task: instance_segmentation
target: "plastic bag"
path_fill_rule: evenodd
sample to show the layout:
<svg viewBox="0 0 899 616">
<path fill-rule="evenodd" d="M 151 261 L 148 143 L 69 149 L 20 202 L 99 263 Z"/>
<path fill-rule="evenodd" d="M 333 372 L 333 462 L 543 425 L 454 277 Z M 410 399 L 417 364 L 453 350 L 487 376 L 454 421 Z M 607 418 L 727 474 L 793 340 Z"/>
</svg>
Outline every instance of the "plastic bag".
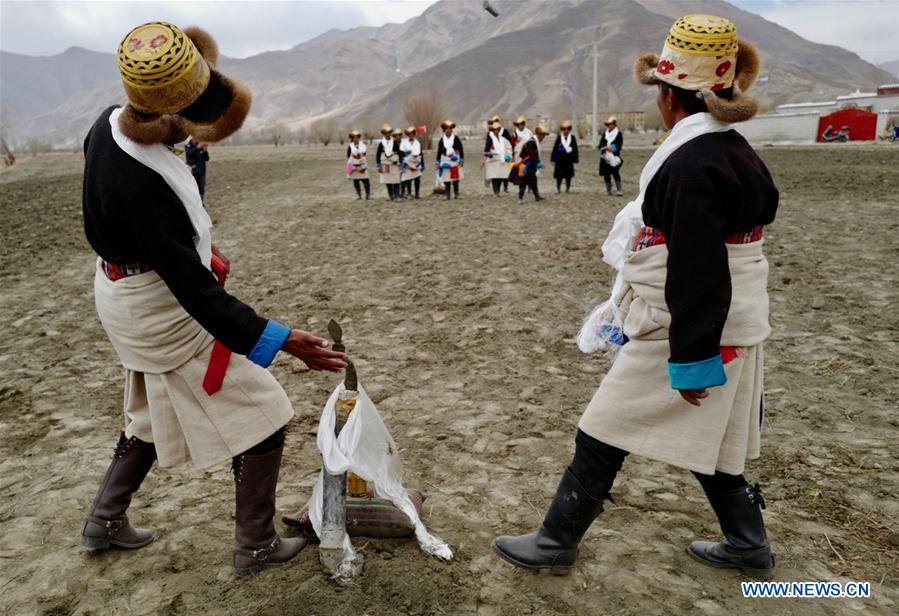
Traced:
<svg viewBox="0 0 899 616">
<path fill-rule="evenodd" d="M 317 437 L 317 445 L 322 455 L 324 469 L 335 475 L 351 471 L 374 486 L 374 493 L 377 497 L 387 499 L 409 517 L 415 528 L 415 534 L 422 551 L 446 560 L 452 559 L 453 552 L 444 541 L 428 532 L 401 481 L 402 469 L 396 445 L 372 402 L 360 384 L 355 406 L 339 436 L 334 435 L 335 419 L 334 404 L 345 389 L 342 382 L 333 392 L 323 410 L 320 420 Z M 309 516 L 316 534 L 321 537 L 322 513 L 322 475 L 320 474 L 308 505 Z M 356 558 L 349 535 L 345 535 L 342 563 L 350 566 Z"/>
<path fill-rule="evenodd" d="M 616 155 L 610 151 L 607 149 L 603 155 L 603 157 L 606 163 L 612 167 L 618 167 L 621 163 L 621 158 Z"/>
</svg>

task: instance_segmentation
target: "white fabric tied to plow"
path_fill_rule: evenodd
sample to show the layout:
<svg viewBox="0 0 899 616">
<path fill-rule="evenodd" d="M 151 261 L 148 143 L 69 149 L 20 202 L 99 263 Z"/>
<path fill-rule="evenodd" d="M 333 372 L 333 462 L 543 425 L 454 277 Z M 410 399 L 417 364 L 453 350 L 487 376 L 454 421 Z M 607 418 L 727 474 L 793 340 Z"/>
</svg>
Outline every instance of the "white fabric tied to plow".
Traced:
<svg viewBox="0 0 899 616">
<path fill-rule="evenodd" d="M 690 115 L 676 124 L 668 137 L 653 154 L 644 167 L 640 175 L 638 196 L 619 211 L 615 218 L 612 228 L 602 245 L 603 261 L 612 267 L 616 273 L 609 299 L 596 306 L 584 322 L 577 337 L 577 344 L 583 353 L 592 353 L 601 349 L 618 349 L 617 345 L 608 338 L 612 328 L 622 328 L 623 318 L 616 299 L 622 297 L 624 284 L 622 270 L 626 258 L 635 238 L 643 226 L 642 209 L 646 191 L 651 181 L 670 155 L 686 143 L 702 135 L 730 130 L 732 125 L 718 121 L 707 112 Z"/>
<path fill-rule="evenodd" d="M 211 269 L 211 257 L 212 239 L 211 235 L 212 221 L 202 202 L 197 183 L 188 165 L 161 143 L 149 145 L 140 144 L 130 139 L 120 131 L 118 121 L 123 109 L 119 108 L 112 112 L 109 119 L 113 139 L 122 150 L 137 161 L 160 174 L 182 203 L 195 231 L 194 243 L 198 254 L 204 266 Z"/>
<path fill-rule="evenodd" d="M 452 559 L 454 553 L 444 541 L 428 532 L 402 484 L 402 468 L 396 445 L 373 403 L 360 385 L 357 393 L 356 404 L 340 434 L 335 437 L 335 404 L 345 388 L 341 383 L 334 391 L 325 405 L 320 419 L 317 436 L 317 445 L 322 455 L 324 467 L 315 485 L 308 507 L 310 520 L 317 535 L 321 537 L 322 528 L 323 472 L 338 475 L 351 471 L 374 486 L 374 494 L 380 498 L 388 499 L 406 515 L 414 525 L 416 537 L 422 550 L 430 554 L 446 560 Z M 351 563 L 356 557 L 349 535 L 344 536 L 343 563 Z"/>
</svg>

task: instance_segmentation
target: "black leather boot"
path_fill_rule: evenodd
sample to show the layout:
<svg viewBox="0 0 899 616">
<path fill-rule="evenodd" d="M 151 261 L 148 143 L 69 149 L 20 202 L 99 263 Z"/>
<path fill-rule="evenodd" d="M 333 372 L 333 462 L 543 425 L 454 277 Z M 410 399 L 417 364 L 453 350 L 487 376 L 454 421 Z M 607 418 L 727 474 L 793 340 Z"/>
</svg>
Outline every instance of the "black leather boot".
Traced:
<svg viewBox="0 0 899 616">
<path fill-rule="evenodd" d="M 501 536 L 494 539 L 492 547 L 501 558 L 519 567 L 535 570 L 549 569 L 555 575 L 567 575 L 577 559 L 579 542 L 593 521 L 603 510 L 602 504 L 603 498 L 597 499 L 589 495 L 570 470 L 566 469 L 541 527 L 535 532 L 521 536 Z"/>
<path fill-rule="evenodd" d="M 283 446 L 268 453 L 257 455 L 242 454 L 236 457 L 233 465 L 236 485 L 235 542 L 233 558 L 236 575 L 242 577 L 257 573 L 267 566 L 286 563 L 307 546 L 307 538 L 281 538 L 276 532 L 273 521 L 275 513 L 275 494 L 283 450 Z"/>
<path fill-rule="evenodd" d="M 126 439 L 123 432 L 117 444 L 114 456 L 98 492 L 86 516 L 80 542 L 82 546 L 99 551 L 114 546 L 130 549 L 139 548 L 150 543 L 154 539 L 153 531 L 131 527 L 126 512 L 131 502 L 132 494 L 137 491 L 156 459 L 155 446 L 133 437 Z"/>
<path fill-rule="evenodd" d="M 765 577 L 772 571 L 775 565 L 774 556 L 769 545 L 762 517 L 761 510 L 765 508 L 765 503 L 759 486 L 746 485 L 734 489 L 718 491 L 703 484 L 707 497 L 717 516 L 725 538 L 723 542 L 694 541 L 689 545 L 688 552 L 698 560 L 708 565 L 719 568 L 737 568 L 750 577 Z"/>
</svg>

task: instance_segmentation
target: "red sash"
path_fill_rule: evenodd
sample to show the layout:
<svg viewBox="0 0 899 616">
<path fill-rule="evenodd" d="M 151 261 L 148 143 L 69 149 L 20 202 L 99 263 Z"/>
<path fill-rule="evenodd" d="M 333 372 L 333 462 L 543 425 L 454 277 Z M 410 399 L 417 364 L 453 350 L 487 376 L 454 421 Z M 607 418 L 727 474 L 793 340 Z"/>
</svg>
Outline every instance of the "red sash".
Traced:
<svg viewBox="0 0 899 616">
<path fill-rule="evenodd" d="M 227 347 L 217 340 L 214 344 L 209 362 L 202 386 L 210 397 L 221 389 L 230 359 L 232 352 Z M 217 255 L 213 254 L 211 263 L 213 272 L 223 287 L 228 272 L 228 268 L 225 264 Z"/>
</svg>

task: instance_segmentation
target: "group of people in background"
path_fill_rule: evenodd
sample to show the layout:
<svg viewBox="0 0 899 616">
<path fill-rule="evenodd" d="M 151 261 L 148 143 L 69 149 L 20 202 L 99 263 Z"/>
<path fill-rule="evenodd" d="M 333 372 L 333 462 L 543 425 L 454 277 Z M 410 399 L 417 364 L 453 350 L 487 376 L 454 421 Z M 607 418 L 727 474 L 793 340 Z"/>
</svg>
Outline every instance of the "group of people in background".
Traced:
<svg viewBox="0 0 899 616">
<path fill-rule="evenodd" d="M 500 115 L 494 115 L 488 122 L 482 162 L 485 180 L 489 183 L 495 196 L 508 193 L 510 182 L 518 186 L 518 202 L 522 203 L 529 189 L 537 202 L 545 199 L 540 195 L 538 181 L 543 164 L 540 157 L 540 146 L 549 132 L 546 124 L 540 124 L 531 132 L 524 116 L 519 116 L 513 124 L 513 132 L 504 127 Z M 384 124 L 374 160 L 380 183 L 386 186 L 389 200 L 420 199 L 421 178 L 425 168 L 422 145 L 417 136 L 419 131 L 413 125 L 404 130 Z M 446 200 L 459 198 L 461 181 L 464 177 L 465 154 L 462 139 L 454 133 L 456 125 L 449 119 L 440 124 L 442 133 L 438 140 L 435 161 L 435 187 L 442 190 Z M 571 185 L 579 159 L 578 143 L 571 120 L 561 122 L 550 156 L 557 193 L 561 193 L 563 182 L 566 194 L 571 192 Z M 615 179 L 616 195 L 622 195 L 620 174 L 623 137 L 614 116 L 608 119 L 599 146 L 600 160 L 599 173 L 604 178 L 607 194 L 611 195 L 611 180 Z M 367 148 L 359 130 L 349 132 L 350 143 L 347 148 L 346 178 L 352 180 L 358 199 L 362 199 L 363 187 L 366 201 L 371 198 L 370 177 L 366 158 Z"/>
</svg>

